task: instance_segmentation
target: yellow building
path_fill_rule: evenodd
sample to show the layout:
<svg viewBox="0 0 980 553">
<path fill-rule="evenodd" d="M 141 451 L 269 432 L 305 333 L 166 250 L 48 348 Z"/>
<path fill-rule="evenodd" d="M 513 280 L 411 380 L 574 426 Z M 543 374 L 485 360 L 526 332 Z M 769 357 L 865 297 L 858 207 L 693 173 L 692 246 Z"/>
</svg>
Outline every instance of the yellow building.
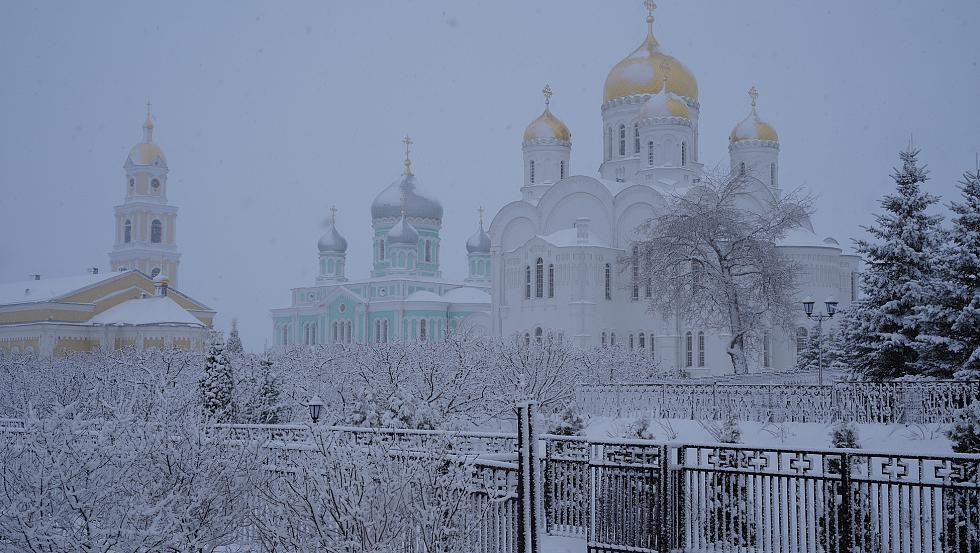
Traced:
<svg viewBox="0 0 980 553">
<path fill-rule="evenodd" d="M 215 315 L 214 310 L 170 287 L 168 279 L 162 275 L 152 279 L 140 271 L 131 269 L 107 273 L 93 273 L 79 276 L 45 279 L 38 277 L 32 280 L 0 284 L 0 352 L 34 352 L 43 355 L 62 355 L 69 351 L 91 351 L 99 348 L 116 349 L 127 347 L 145 348 L 174 346 L 185 349 L 203 349 Z"/>
</svg>

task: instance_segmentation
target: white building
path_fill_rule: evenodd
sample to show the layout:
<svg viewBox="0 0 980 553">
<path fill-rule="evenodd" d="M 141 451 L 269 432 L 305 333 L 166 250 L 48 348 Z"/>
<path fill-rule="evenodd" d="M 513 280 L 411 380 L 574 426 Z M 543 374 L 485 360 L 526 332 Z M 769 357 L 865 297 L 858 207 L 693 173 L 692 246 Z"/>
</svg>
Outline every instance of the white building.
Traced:
<svg viewBox="0 0 980 553">
<path fill-rule="evenodd" d="M 681 317 L 650 313 L 642 287 L 623 286 L 630 281 L 618 272 L 617 260 L 629 250 L 635 227 L 662 212 L 670 196 L 697 185 L 704 169 L 699 156 L 699 114 L 698 85 L 692 72 L 660 46 L 653 34 L 653 11 L 647 16 L 648 32 L 640 46 L 612 68 L 605 81 L 602 108 L 603 162 L 594 176 L 571 174 L 571 131 L 550 109 L 551 88 L 545 87 L 545 111 L 526 128 L 522 142 L 524 177 L 519 199 L 504 206 L 490 224 L 492 279 L 491 322 L 495 335 L 520 335 L 527 340 L 554 330 L 581 346 L 618 345 L 645 350 L 664 366 L 689 367 L 693 372 L 724 373 L 732 371 L 726 351 L 728 337 L 716 329 L 687 326 Z M 833 295 L 844 308 L 854 297 L 858 258 L 845 253 L 835 239 L 820 239 L 808 223 L 779 244 L 783 252 L 797 260 L 806 269 L 800 294 L 822 300 Z M 750 112 L 731 132 L 729 143 L 731 170 L 753 175 L 758 185 L 744 202 L 762 207 L 782 193 L 779 176 L 779 139 L 775 129 L 758 116 L 754 86 Z M 804 317 L 792 328 L 773 328 L 755 362 L 754 367 L 790 368 L 798 351 L 805 344 L 807 324 Z"/>
</svg>

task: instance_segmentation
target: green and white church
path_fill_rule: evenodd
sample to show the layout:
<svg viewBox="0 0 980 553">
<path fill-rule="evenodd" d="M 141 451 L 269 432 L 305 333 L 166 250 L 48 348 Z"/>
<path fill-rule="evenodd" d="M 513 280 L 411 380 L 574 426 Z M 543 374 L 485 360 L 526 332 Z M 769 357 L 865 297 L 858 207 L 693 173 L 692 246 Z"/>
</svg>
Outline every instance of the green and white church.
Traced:
<svg viewBox="0 0 980 553">
<path fill-rule="evenodd" d="M 443 207 L 437 199 L 423 190 L 420 181 L 413 173 L 408 151 L 412 139 L 405 137 L 406 155 L 403 174 L 376 197 L 371 206 L 373 237 L 372 269 L 369 278 L 348 281 L 346 274 L 347 242 L 336 227 L 336 209 L 332 211 L 326 232 L 318 241 L 318 277 L 313 285 L 292 289 L 291 306 L 272 310 L 276 346 L 439 339 L 451 332 L 463 331 L 481 335 L 490 333 L 490 237 L 484 229 L 482 211 L 478 229 L 467 241 L 468 276 L 462 283 L 442 279 L 440 260 Z"/>
</svg>

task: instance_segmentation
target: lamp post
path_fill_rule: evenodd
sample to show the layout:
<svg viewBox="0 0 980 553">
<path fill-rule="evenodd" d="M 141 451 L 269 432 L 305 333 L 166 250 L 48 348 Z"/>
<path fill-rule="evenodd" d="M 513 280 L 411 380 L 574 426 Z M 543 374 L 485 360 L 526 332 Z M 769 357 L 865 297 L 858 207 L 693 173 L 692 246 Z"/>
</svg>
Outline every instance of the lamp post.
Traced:
<svg viewBox="0 0 980 553">
<path fill-rule="evenodd" d="M 314 395 L 309 401 L 308 406 L 311 417 L 313 424 L 317 423 L 321 415 L 322 410 L 324 405 L 322 401 L 318 395 Z"/>
<path fill-rule="evenodd" d="M 808 319 L 817 321 L 818 329 L 817 345 L 818 349 L 818 385 L 823 386 L 822 344 L 822 322 L 833 317 L 835 315 L 838 303 L 833 297 L 828 297 L 825 303 L 826 314 L 813 314 L 815 301 L 811 298 L 807 298 L 802 302 L 805 314 Z"/>
</svg>

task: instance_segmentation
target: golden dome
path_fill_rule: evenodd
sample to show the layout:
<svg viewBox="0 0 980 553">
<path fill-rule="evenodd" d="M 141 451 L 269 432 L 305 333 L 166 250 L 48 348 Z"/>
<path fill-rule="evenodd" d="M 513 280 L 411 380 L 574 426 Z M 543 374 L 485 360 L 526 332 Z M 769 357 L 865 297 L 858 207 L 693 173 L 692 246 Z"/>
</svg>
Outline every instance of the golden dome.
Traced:
<svg viewBox="0 0 980 553">
<path fill-rule="evenodd" d="M 751 111 L 749 115 L 735 126 L 729 137 L 731 145 L 744 140 L 757 140 L 778 142 L 778 134 L 772 126 L 759 118 L 756 108 L 756 100 L 759 94 L 754 86 L 749 90 L 749 94 L 752 99 L 751 104 Z"/>
<path fill-rule="evenodd" d="M 609 72 L 604 85 L 604 101 L 640 94 L 654 94 L 662 88 L 663 78 L 661 66 L 667 64 L 671 69 L 671 77 L 667 87 L 669 91 L 679 96 L 698 100 L 698 89 L 696 79 L 690 71 L 674 57 L 663 52 L 652 32 L 652 15 L 647 18 L 648 24 L 648 33 L 643 43 L 627 57 L 615 65 Z"/>
<path fill-rule="evenodd" d="M 534 140 L 547 139 L 552 139 L 565 142 L 571 142 L 571 134 L 567 126 L 551 112 L 549 107 L 552 94 L 550 86 L 546 85 L 543 91 L 545 98 L 545 108 L 542 114 L 528 125 L 523 136 L 523 142 L 529 142 Z"/>
</svg>

